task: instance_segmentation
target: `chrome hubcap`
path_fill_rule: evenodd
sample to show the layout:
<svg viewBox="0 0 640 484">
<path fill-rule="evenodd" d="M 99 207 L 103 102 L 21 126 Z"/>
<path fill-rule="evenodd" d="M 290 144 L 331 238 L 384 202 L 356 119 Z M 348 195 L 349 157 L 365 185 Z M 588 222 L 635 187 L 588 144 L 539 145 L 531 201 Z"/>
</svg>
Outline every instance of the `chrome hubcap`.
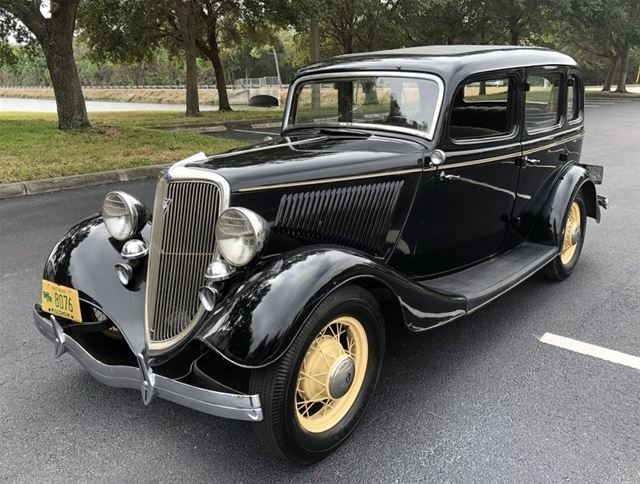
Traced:
<svg viewBox="0 0 640 484">
<path fill-rule="evenodd" d="M 330 371 L 330 375 L 327 389 L 330 396 L 335 399 L 340 398 L 346 394 L 350 388 L 353 382 L 355 370 L 355 365 L 353 359 L 346 355 L 344 355 L 336 361 Z"/>
<path fill-rule="evenodd" d="M 571 244 L 573 245 L 577 245 L 580 239 L 580 225 L 576 226 L 571 236 Z"/>
</svg>

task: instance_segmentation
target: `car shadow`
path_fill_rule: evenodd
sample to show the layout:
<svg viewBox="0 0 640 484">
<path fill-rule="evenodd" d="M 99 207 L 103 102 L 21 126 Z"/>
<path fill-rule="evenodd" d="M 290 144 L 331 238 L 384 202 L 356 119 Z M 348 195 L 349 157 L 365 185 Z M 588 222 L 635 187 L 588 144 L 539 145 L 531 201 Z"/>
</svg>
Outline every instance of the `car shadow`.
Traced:
<svg viewBox="0 0 640 484">
<path fill-rule="evenodd" d="M 216 418 L 158 399 L 148 408 L 142 407 L 139 394 L 106 387 L 84 373 L 77 375 L 81 385 L 89 386 L 90 390 L 74 396 L 74 403 L 81 407 L 88 403 L 79 403 L 84 397 L 105 402 L 103 407 L 114 419 L 123 408 L 135 419 L 137 428 L 144 427 L 145 446 L 157 450 L 156 459 L 164 452 L 180 452 L 180 474 L 196 470 L 204 476 L 234 475 L 240 480 L 300 478 L 309 478 L 325 470 L 347 465 L 353 467 L 355 461 L 361 467 L 376 463 L 380 452 L 395 445 L 393 440 L 387 440 L 385 449 L 379 449 L 379 440 L 393 434 L 395 429 L 406 425 L 407 420 L 430 418 L 437 426 L 447 421 L 433 401 L 438 394 L 445 391 L 452 380 L 470 378 L 475 363 L 491 356 L 517 329 L 518 321 L 528 310 L 553 291 L 554 285 L 536 276 L 502 297 L 499 303 L 490 305 L 469 316 L 437 329 L 418 334 L 401 331 L 389 331 L 385 361 L 377 389 L 368 410 L 354 434 L 340 450 L 312 468 L 300 468 L 266 454 L 254 438 L 249 424 Z M 437 446 L 441 435 L 423 435 L 421 443 L 426 447 Z"/>
</svg>

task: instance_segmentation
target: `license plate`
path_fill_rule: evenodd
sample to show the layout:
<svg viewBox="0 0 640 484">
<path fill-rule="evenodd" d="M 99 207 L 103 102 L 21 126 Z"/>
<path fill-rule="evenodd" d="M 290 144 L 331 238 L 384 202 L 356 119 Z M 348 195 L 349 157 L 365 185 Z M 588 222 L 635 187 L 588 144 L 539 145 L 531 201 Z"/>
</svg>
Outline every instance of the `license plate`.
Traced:
<svg viewBox="0 0 640 484">
<path fill-rule="evenodd" d="M 82 322 L 78 291 L 74 289 L 59 285 L 43 279 L 42 284 L 42 302 L 41 304 L 43 311 L 77 322 Z"/>
</svg>

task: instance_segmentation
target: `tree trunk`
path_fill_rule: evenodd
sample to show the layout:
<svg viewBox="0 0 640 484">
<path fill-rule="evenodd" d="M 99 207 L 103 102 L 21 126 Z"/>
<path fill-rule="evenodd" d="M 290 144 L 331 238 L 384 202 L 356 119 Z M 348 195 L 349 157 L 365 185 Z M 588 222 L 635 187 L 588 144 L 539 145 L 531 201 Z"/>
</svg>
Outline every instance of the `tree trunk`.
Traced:
<svg viewBox="0 0 640 484">
<path fill-rule="evenodd" d="M 90 127 L 80 81 L 73 54 L 73 37 L 79 0 L 51 0 L 50 5 L 51 18 L 46 18 L 39 12 L 40 2 L 8 1 L 2 2 L 3 7 L 10 12 L 24 24 L 33 34 L 39 42 L 46 60 L 56 101 L 59 129 L 74 129 Z"/>
<path fill-rule="evenodd" d="M 611 55 L 609 65 L 604 83 L 602 90 L 604 92 L 610 92 L 616 68 L 618 63 L 618 59 L 617 55 Z"/>
<path fill-rule="evenodd" d="M 362 83 L 363 91 L 365 95 L 364 104 L 367 105 L 377 105 L 379 102 L 378 98 L 377 93 L 376 85 L 374 81 L 366 81 Z"/>
<path fill-rule="evenodd" d="M 617 85 L 615 92 L 620 93 L 627 93 L 626 84 L 628 72 L 630 52 L 629 46 L 625 46 L 623 50 L 620 54 L 620 60 Z"/>
<path fill-rule="evenodd" d="M 519 19 L 516 15 L 511 15 L 509 19 L 509 25 L 510 45 L 519 45 L 520 29 L 520 24 Z"/>
<path fill-rule="evenodd" d="M 72 43 L 73 33 L 68 36 L 56 31 L 55 27 L 52 25 L 47 39 L 41 42 L 50 75 L 57 107 L 58 119 L 58 127 L 62 130 L 87 128 L 91 126 L 87 114 L 85 102 L 77 69 L 73 55 L 73 47 Z"/>
<path fill-rule="evenodd" d="M 220 57 L 218 45 L 216 41 L 215 46 L 211 48 L 209 58 L 212 64 L 214 70 L 216 81 L 216 86 L 218 91 L 219 105 L 219 111 L 232 111 L 231 107 L 229 103 L 224 72 Z"/>
<path fill-rule="evenodd" d="M 487 94 L 486 89 L 486 81 L 480 81 L 479 86 L 479 90 L 478 94 L 481 95 L 485 95 Z"/>
<path fill-rule="evenodd" d="M 184 5 L 183 14 L 181 21 L 181 32 L 185 54 L 186 70 L 186 117 L 196 117 L 200 115 L 199 104 L 198 81 L 197 52 L 195 32 L 196 28 L 196 14 L 194 6 L 191 0 Z"/>
</svg>

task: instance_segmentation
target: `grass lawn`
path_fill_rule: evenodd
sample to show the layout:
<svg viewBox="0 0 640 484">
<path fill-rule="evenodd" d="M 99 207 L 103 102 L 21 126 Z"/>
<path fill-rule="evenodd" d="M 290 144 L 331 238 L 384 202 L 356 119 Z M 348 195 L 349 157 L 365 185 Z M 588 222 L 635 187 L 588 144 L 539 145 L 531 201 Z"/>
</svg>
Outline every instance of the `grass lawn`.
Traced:
<svg viewBox="0 0 640 484">
<path fill-rule="evenodd" d="M 275 118 L 281 116 L 281 112 L 261 111 L 208 112 L 197 118 L 188 119 L 178 112 L 153 112 L 97 113 L 89 114 L 95 129 L 84 131 L 74 131 L 62 132 L 57 129 L 57 118 L 55 114 L 20 113 L 0 112 L 0 183 L 16 182 L 172 162 L 200 151 L 215 153 L 241 146 L 242 142 L 191 133 L 166 131 L 146 128 L 146 126 L 171 125 L 175 124 L 206 125 L 235 120 Z"/>
</svg>

